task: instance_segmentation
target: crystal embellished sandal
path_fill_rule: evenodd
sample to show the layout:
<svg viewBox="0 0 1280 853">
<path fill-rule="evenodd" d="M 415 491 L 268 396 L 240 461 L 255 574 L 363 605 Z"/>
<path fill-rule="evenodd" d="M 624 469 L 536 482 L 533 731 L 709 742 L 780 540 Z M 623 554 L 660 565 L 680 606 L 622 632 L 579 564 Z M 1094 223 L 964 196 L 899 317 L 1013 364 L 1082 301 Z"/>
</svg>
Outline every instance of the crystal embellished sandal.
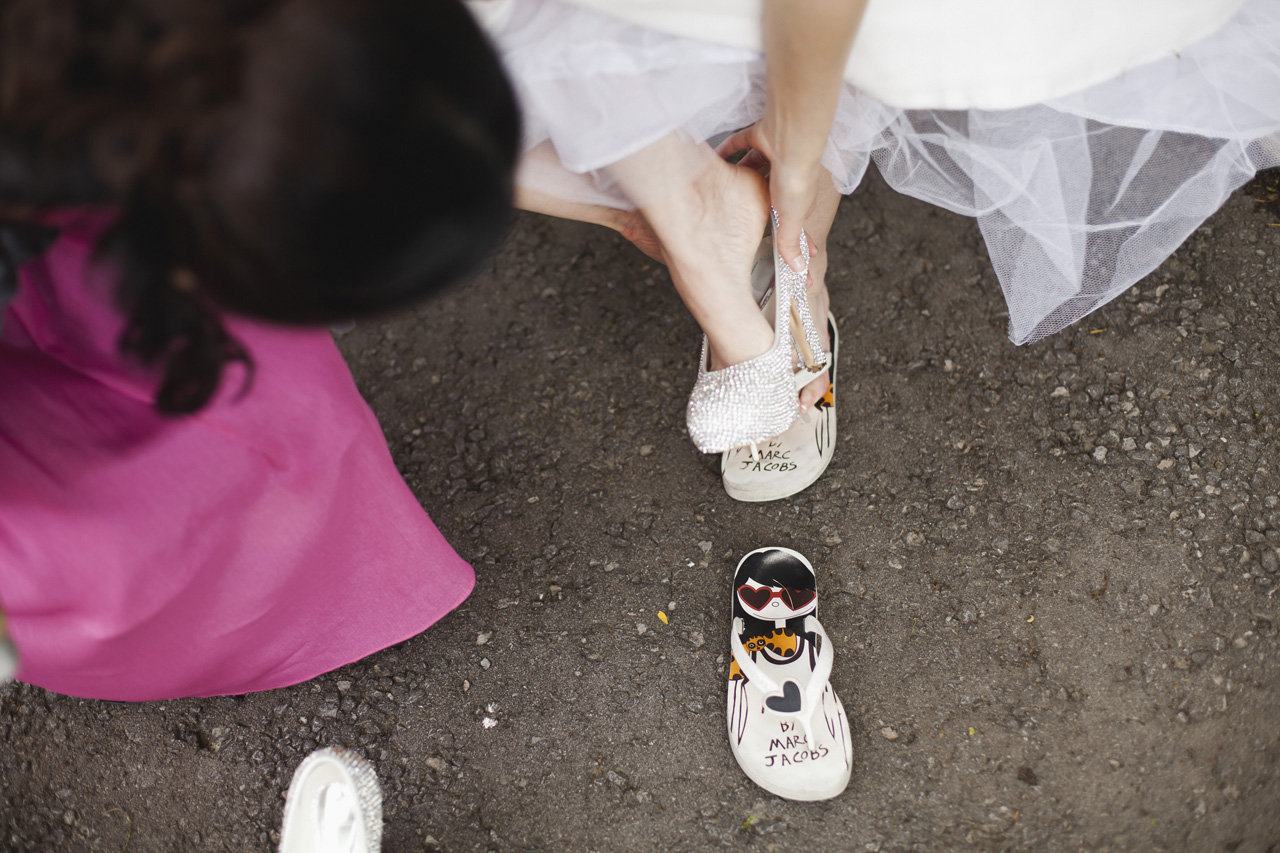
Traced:
<svg viewBox="0 0 1280 853">
<path fill-rule="evenodd" d="M 295 771 L 286 797 L 279 850 L 283 853 L 375 853 L 380 849 L 382 827 L 382 799 L 375 772 L 370 763 L 349 750 L 338 747 L 327 747 L 312 752 Z"/>
<path fill-rule="evenodd" d="M 831 357 L 822 348 L 805 293 L 809 258 L 808 242 L 802 231 L 800 240 L 804 272 L 791 270 L 776 249 L 777 213 L 771 210 L 774 233 L 773 244 L 775 293 L 773 298 L 775 339 L 771 348 L 758 357 L 714 371 L 708 370 L 709 344 L 704 334 L 697 380 L 690 396 L 687 411 L 688 431 L 695 445 L 704 453 L 720 453 L 733 448 L 756 444 L 785 431 L 799 415 L 794 366 L 798 360 L 810 374 L 806 382 L 825 369 Z"/>
</svg>

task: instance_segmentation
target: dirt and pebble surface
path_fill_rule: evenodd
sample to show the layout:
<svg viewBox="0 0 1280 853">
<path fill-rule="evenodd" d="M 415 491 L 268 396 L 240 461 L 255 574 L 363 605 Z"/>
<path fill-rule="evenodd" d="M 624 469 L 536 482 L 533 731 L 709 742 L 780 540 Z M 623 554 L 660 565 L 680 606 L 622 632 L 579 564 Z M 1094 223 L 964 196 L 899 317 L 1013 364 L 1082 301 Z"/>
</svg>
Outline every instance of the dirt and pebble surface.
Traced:
<svg viewBox="0 0 1280 853">
<path fill-rule="evenodd" d="M 764 506 L 733 503 L 683 433 L 684 398 L 692 381 L 699 337 L 658 268 L 607 232 L 523 216 L 496 257 L 473 282 L 406 316 L 359 326 L 339 338 L 405 477 L 445 534 L 477 568 L 478 589 L 461 609 L 420 637 L 303 685 L 266 694 L 133 705 L 68 699 L 17 684 L 0 691 L 4 850 L 268 849 L 277 840 L 284 788 L 301 757 L 321 744 L 348 744 L 374 761 L 386 791 L 386 849 L 757 850 L 1060 849 L 1265 851 L 1280 845 L 1280 446 L 1280 212 L 1274 175 L 1241 191 L 1167 263 L 1118 301 L 1050 340 L 1018 349 L 1005 340 L 1005 309 L 974 224 L 897 195 L 874 180 L 845 202 L 831 245 L 831 283 L 842 335 L 839 448 L 829 473 L 800 497 Z M 730 757 L 724 717 L 730 578 L 737 556 L 761 544 L 784 544 L 806 552 L 819 568 L 823 621 L 837 649 L 833 680 L 851 715 L 856 767 L 848 792 L 830 803 L 786 803 L 751 785 Z"/>
</svg>

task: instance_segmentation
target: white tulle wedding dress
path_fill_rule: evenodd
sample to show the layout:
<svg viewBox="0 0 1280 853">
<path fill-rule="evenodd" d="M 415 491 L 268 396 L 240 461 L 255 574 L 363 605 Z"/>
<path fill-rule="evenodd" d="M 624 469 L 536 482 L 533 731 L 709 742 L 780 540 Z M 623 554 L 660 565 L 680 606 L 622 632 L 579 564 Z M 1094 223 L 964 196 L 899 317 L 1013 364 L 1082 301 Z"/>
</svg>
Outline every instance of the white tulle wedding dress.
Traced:
<svg viewBox="0 0 1280 853">
<path fill-rule="evenodd" d="M 873 161 L 893 188 L 978 220 L 1010 310 L 1010 339 L 1025 344 L 1057 331 L 1110 300 L 1154 269 L 1237 188 L 1261 169 L 1280 165 L 1280 0 L 871 0 L 844 75 L 847 81 L 824 161 L 843 191 L 853 191 Z M 701 141 L 715 138 L 759 119 L 764 105 L 764 63 L 760 48 L 761 0 L 475 0 L 517 85 L 526 117 L 526 147 L 533 155 L 521 181 L 539 190 L 573 200 L 627 207 L 634 204 L 610 178 L 608 166 L 675 131 Z M 564 169 L 535 168 L 550 157 Z"/>
</svg>

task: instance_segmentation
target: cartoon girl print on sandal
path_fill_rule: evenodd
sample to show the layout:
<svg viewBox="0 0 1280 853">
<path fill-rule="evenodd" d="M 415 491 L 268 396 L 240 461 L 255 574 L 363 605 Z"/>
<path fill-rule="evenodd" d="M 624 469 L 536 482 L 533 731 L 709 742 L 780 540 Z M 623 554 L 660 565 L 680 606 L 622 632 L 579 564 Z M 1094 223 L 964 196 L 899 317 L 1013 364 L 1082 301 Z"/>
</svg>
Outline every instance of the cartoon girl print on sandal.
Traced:
<svg viewBox="0 0 1280 853">
<path fill-rule="evenodd" d="M 837 796 L 848 785 L 852 764 L 852 749 L 847 717 L 829 681 L 833 657 L 830 642 L 816 615 L 817 597 L 815 572 L 806 558 L 791 549 L 771 547 L 754 550 L 740 561 L 734 580 L 733 619 L 730 642 L 733 659 L 730 669 L 727 700 L 730 746 L 739 764 L 751 780 L 775 795 L 794 800 L 820 800 Z"/>
</svg>

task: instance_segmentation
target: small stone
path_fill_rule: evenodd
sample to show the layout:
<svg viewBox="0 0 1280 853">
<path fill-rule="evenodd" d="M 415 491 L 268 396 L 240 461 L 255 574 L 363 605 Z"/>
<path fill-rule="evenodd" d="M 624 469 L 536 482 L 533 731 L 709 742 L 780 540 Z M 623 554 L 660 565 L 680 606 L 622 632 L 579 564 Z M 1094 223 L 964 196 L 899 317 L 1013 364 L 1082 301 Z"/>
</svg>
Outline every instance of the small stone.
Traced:
<svg viewBox="0 0 1280 853">
<path fill-rule="evenodd" d="M 209 733 L 209 749 L 214 752 L 219 752 L 226 744 L 230 736 L 230 732 L 228 728 L 221 726 L 213 726 Z"/>
<path fill-rule="evenodd" d="M 438 773 L 443 773 L 447 767 L 447 763 L 441 758 L 437 756 L 433 756 L 426 758 L 424 763 L 431 769 Z"/>
<path fill-rule="evenodd" d="M 485 729 L 490 729 L 495 728 L 497 724 L 496 720 L 490 717 L 484 717 L 482 720 L 482 724 Z"/>
<path fill-rule="evenodd" d="M 1050 395 L 1051 398 L 1057 398 L 1068 397 L 1070 393 L 1066 387 L 1061 385 L 1054 388 Z"/>
<path fill-rule="evenodd" d="M 650 444 L 644 444 L 639 449 L 639 456 L 646 457 L 650 455 L 654 452 L 654 446 Z"/>
<path fill-rule="evenodd" d="M 900 735 L 897 730 L 890 726 L 885 726 L 880 729 L 880 734 L 887 740 L 892 742 L 898 740 Z"/>
<path fill-rule="evenodd" d="M 482 669 L 487 670 L 492 666 L 492 662 L 487 657 L 480 659 L 480 665 Z"/>
<path fill-rule="evenodd" d="M 476 642 L 476 646 L 482 646 L 488 643 L 492 637 L 492 632 L 480 632 L 477 637 Z"/>
<path fill-rule="evenodd" d="M 1101 462 L 1105 461 L 1108 451 L 1105 446 L 1099 445 L 1094 450 L 1093 457 L 1096 461 Z"/>
</svg>

